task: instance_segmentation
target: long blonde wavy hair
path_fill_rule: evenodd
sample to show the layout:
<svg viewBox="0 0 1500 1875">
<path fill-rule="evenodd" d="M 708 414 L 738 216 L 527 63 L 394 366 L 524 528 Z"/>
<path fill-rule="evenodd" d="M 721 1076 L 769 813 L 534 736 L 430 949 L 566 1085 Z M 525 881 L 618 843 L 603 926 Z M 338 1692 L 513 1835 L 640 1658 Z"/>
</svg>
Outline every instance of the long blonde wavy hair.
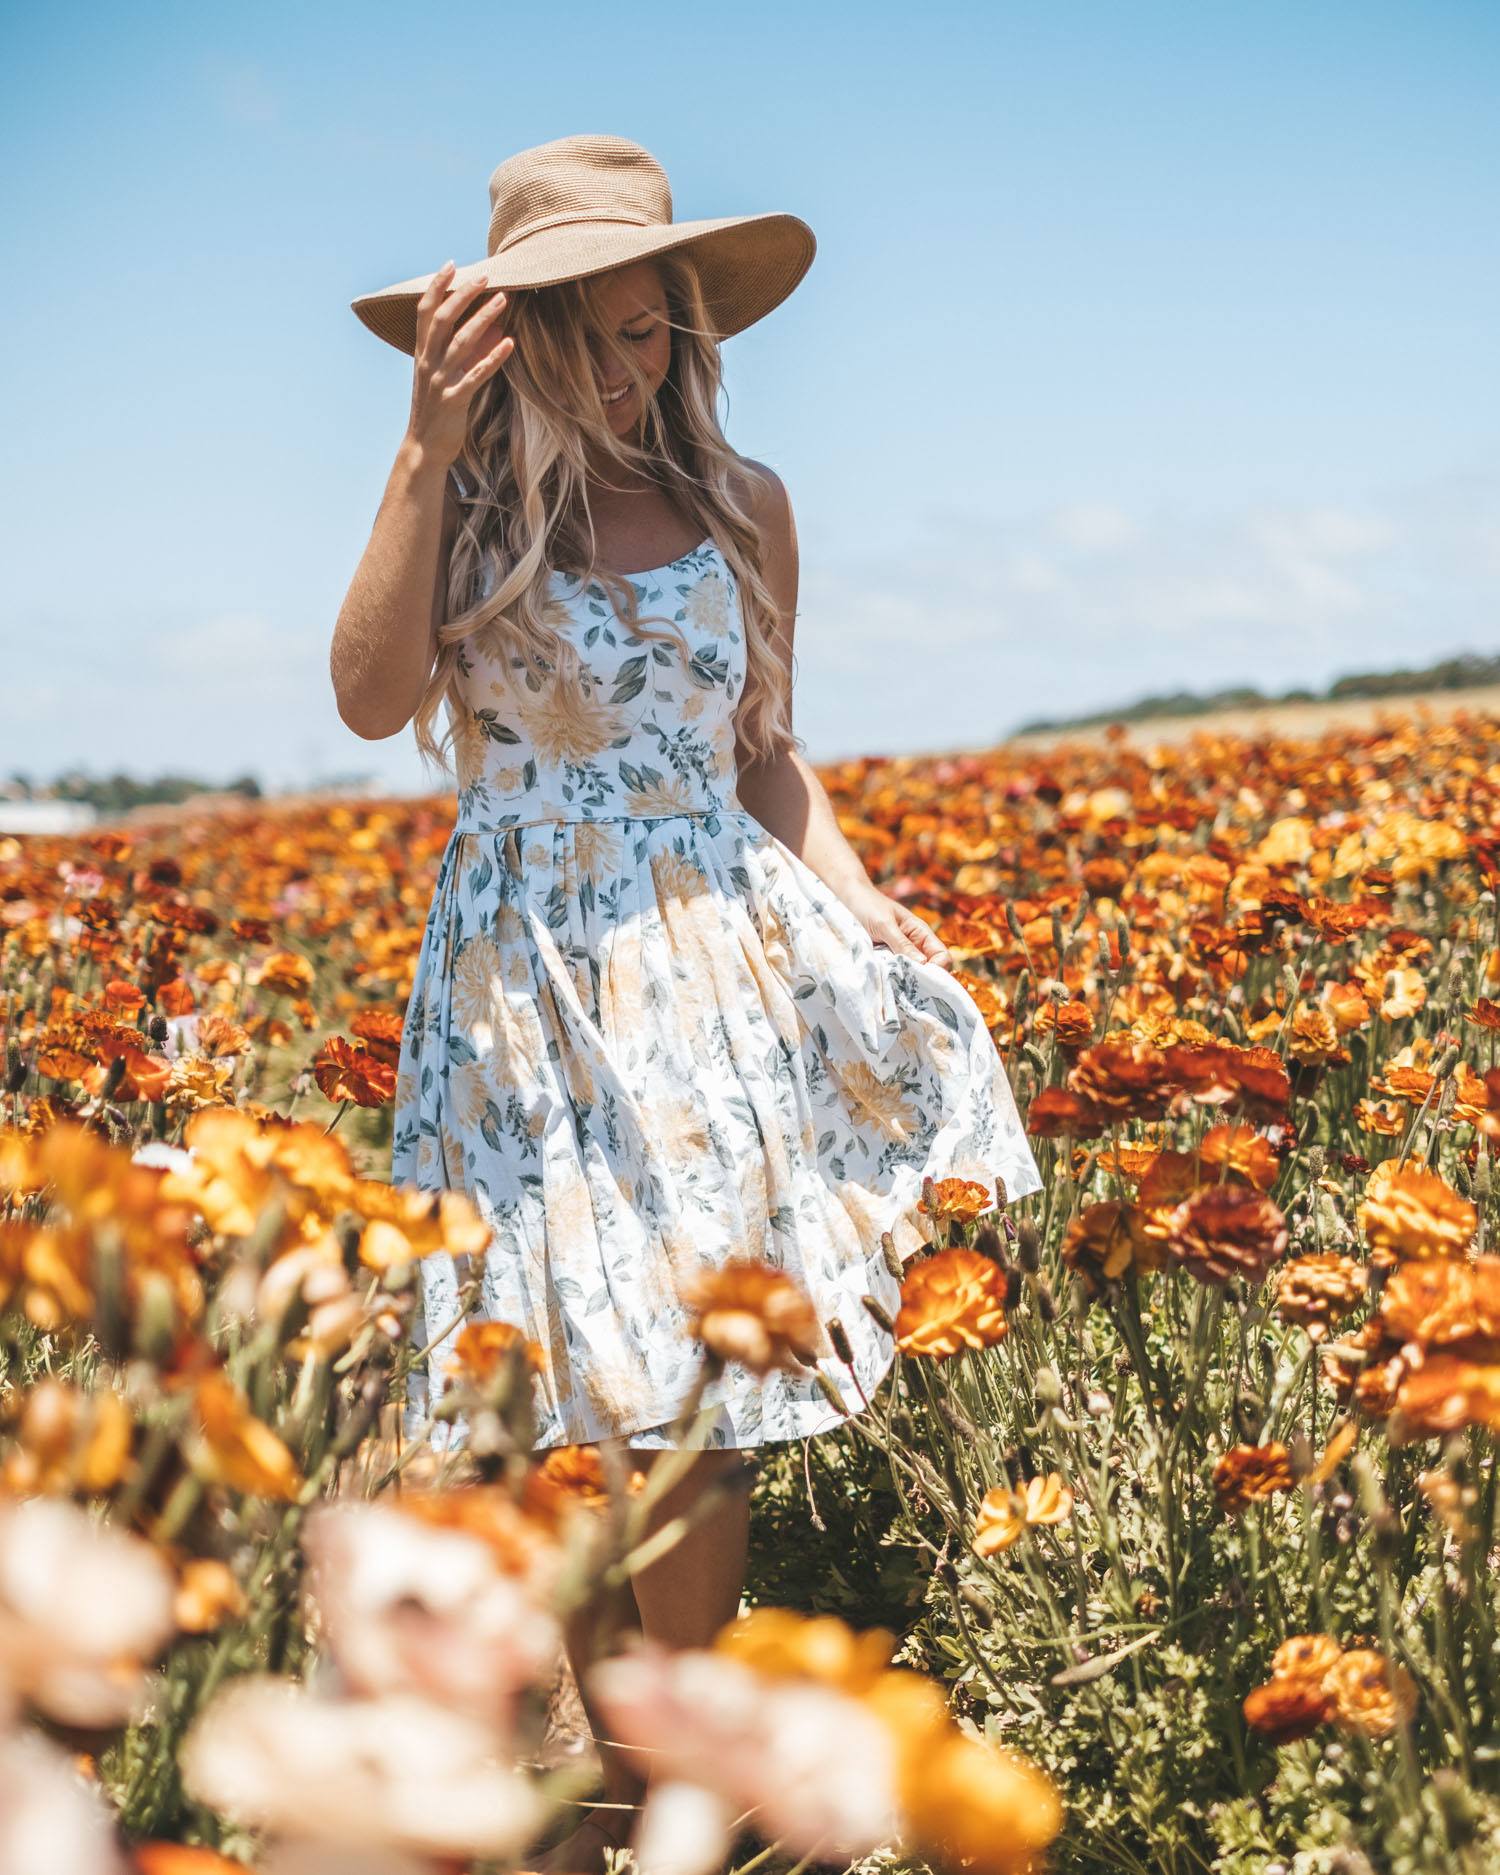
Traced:
<svg viewBox="0 0 1500 1875">
<path fill-rule="evenodd" d="M 645 474 L 717 545 L 737 580 L 746 638 L 747 670 L 736 719 L 738 738 L 752 759 L 769 759 L 804 744 L 792 732 L 786 667 L 774 649 L 779 612 L 763 576 L 763 540 L 733 486 L 755 472 L 727 444 L 716 413 L 722 371 L 719 343 L 709 324 L 696 267 L 687 254 L 655 256 L 671 332 L 671 361 L 658 393 L 652 393 L 641 365 L 602 317 L 597 276 L 512 294 L 503 329 L 515 336 L 515 350 L 473 399 L 465 447 L 454 466 L 462 482 L 435 665 L 414 717 L 418 750 L 444 772 L 462 702 L 458 666 L 464 642 L 483 631 L 485 648 L 511 668 L 520 659 L 538 684 L 578 680 L 577 650 L 544 615 L 551 571 L 560 570 L 603 585 L 629 629 L 645 640 L 676 642 L 692 656 L 678 625 L 662 614 L 641 614 L 631 579 L 599 566 L 587 490 L 589 454 Z M 619 360 L 636 386 L 644 416 L 637 439 L 617 437 L 605 421 L 589 340 Z M 451 719 L 441 742 L 433 730 L 445 700 Z"/>
</svg>

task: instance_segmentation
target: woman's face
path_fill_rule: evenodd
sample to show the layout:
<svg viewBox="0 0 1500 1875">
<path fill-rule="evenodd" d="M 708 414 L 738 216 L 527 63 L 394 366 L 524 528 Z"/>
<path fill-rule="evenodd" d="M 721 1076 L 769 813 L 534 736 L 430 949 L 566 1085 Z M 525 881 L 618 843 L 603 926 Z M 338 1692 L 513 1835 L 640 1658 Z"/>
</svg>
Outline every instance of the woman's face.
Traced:
<svg viewBox="0 0 1500 1875">
<path fill-rule="evenodd" d="M 671 355 L 671 331 L 666 323 L 667 303 L 659 273 L 653 262 L 645 259 L 599 277 L 598 302 L 606 328 L 615 333 L 620 346 L 631 352 L 654 393 L 666 377 Z M 618 435 L 627 435 L 642 419 L 641 399 L 618 361 L 593 345 L 596 380 L 610 429 Z"/>
</svg>

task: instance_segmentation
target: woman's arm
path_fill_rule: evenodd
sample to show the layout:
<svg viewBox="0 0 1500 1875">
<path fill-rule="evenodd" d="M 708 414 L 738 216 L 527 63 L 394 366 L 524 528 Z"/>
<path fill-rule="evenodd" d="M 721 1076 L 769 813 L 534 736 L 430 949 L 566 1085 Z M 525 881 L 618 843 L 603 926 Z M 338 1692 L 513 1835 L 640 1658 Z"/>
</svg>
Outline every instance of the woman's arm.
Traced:
<svg viewBox="0 0 1500 1875">
<path fill-rule="evenodd" d="M 403 437 L 368 542 L 344 599 L 334 631 L 329 665 L 339 713 L 346 726 L 365 739 L 380 739 L 399 733 L 413 718 L 437 658 L 437 627 L 444 617 L 448 568 L 458 514 L 446 463 L 408 436 Z"/>
<path fill-rule="evenodd" d="M 771 834 L 809 866 L 852 911 L 875 941 L 899 953 L 948 965 L 952 958 L 934 932 L 910 910 L 877 887 L 839 827 L 832 803 L 812 767 L 795 748 L 770 761 L 756 760 L 737 743 L 738 800 Z M 784 483 L 762 463 L 747 464 L 769 481 L 754 497 L 755 514 L 765 545 L 765 573 L 778 609 L 777 654 L 787 674 L 788 695 L 792 690 L 795 620 L 799 583 L 799 560 L 794 516 Z"/>
<path fill-rule="evenodd" d="M 411 412 L 370 537 L 340 610 L 331 645 L 330 668 L 339 714 L 348 727 L 367 740 L 396 735 L 414 716 L 437 659 L 437 629 L 446 616 L 446 586 L 458 511 L 449 471 L 463 449 L 472 399 L 514 352 L 514 338 L 497 333 L 497 320 L 508 299 L 502 291 L 480 304 L 487 289 L 478 278 L 451 292 L 452 261 L 435 273 L 418 301 Z"/>
</svg>

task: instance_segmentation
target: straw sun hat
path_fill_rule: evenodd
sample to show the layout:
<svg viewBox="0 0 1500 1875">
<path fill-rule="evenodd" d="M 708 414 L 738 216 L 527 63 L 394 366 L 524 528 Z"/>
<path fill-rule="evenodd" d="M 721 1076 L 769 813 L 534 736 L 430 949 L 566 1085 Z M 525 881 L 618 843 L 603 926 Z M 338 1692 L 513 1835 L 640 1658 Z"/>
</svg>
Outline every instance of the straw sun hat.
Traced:
<svg viewBox="0 0 1500 1875">
<path fill-rule="evenodd" d="M 718 337 L 727 338 L 763 317 L 790 294 L 812 263 L 816 243 L 811 228 L 795 215 L 777 212 L 673 222 L 671 189 L 662 166 L 639 144 L 616 135 L 584 134 L 560 138 L 510 156 L 494 170 L 489 187 L 491 207 L 487 258 L 456 267 L 450 284 L 454 290 L 477 278 L 493 289 L 529 289 L 579 278 L 680 249 L 689 250 L 698 266 L 709 319 Z M 354 299 L 352 309 L 374 334 L 407 354 L 415 353 L 417 301 L 433 276 L 429 273 Z"/>
</svg>

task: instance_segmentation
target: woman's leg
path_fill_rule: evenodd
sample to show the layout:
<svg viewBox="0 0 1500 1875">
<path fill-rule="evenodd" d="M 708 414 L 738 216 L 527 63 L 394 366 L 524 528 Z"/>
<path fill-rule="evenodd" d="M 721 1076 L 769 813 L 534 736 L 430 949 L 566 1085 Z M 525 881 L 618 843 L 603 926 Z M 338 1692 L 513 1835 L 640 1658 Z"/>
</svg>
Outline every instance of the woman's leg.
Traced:
<svg viewBox="0 0 1500 1875">
<path fill-rule="evenodd" d="M 740 1451 L 722 1448 L 699 1453 L 688 1471 L 647 1514 L 647 1536 L 690 1509 L 702 1491 L 722 1480 L 719 1497 L 665 1553 L 641 1571 L 610 1600 L 573 1616 L 565 1626 L 564 1641 L 599 1755 L 603 1787 L 602 1808 L 587 1813 L 575 1831 L 531 1864 L 543 1872 L 603 1868 L 601 1828 L 623 1843 L 631 1818 L 624 1806 L 639 1806 L 649 1777 L 649 1756 L 612 1742 L 607 1724 L 586 1690 L 591 1663 L 619 1647 L 633 1629 L 672 1649 L 705 1645 L 739 1610 L 748 1550 L 750 1472 Z M 629 1451 L 631 1465 L 647 1473 L 663 1454 L 657 1449 Z"/>
</svg>

